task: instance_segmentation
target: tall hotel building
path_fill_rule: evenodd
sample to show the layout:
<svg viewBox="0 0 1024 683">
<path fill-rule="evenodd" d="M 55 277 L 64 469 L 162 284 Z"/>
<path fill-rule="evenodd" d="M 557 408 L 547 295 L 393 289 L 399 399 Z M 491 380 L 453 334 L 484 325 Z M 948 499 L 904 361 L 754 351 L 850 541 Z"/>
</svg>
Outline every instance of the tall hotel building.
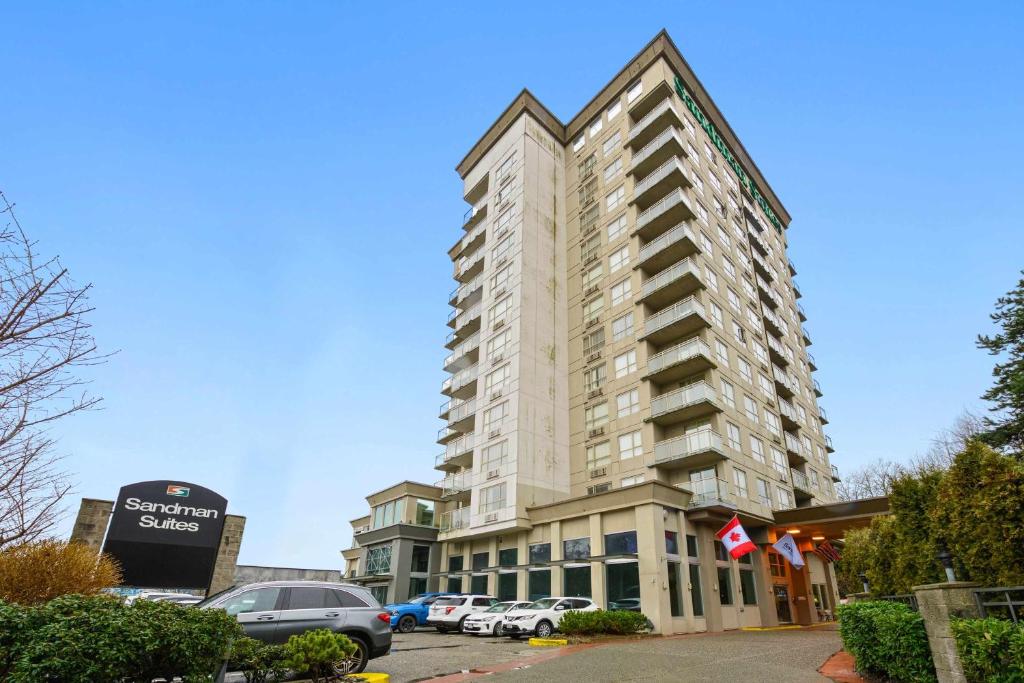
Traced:
<svg viewBox="0 0 1024 683">
<path fill-rule="evenodd" d="M 566 124 L 524 89 L 458 164 L 468 210 L 450 253 L 454 274 L 445 371 L 437 469 L 445 473 L 441 483 L 439 589 L 491 594 L 506 600 L 554 595 L 589 596 L 607 608 L 640 608 L 662 633 L 728 629 L 825 618 L 837 601 L 833 571 L 811 549 L 831 532 L 826 524 L 796 531 L 808 565 L 798 572 L 768 548 L 807 507 L 833 512 L 835 474 L 807 328 L 785 235 L 789 214 L 668 35 L 662 31 Z M 738 563 L 726 555 L 713 534 L 736 513 L 759 548 Z"/>
</svg>

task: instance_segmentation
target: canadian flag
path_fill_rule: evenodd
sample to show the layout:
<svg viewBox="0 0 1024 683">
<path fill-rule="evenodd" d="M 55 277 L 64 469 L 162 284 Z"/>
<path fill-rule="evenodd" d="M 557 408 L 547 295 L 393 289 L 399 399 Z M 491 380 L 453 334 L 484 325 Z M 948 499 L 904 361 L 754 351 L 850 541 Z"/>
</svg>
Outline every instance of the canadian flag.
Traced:
<svg viewBox="0 0 1024 683">
<path fill-rule="evenodd" d="M 723 544 L 734 559 L 738 559 L 744 555 L 756 549 L 755 545 L 750 539 L 740 523 L 737 516 L 734 516 L 722 529 L 717 532 L 716 536 Z"/>
</svg>

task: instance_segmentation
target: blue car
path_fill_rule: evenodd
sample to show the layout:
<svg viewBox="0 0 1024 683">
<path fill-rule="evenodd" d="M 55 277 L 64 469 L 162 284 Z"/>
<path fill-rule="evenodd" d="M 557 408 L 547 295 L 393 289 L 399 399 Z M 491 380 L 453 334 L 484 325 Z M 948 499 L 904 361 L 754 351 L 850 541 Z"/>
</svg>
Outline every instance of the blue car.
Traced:
<svg viewBox="0 0 1024 683">
<path fill-rule="evenodd" d="M 405 603 L 389 604 L 383 607 L 390 615 L 390 624 L 392 629 L 402 633 L 411 633 L 417 626 L 426 624 L 430 605 L 440 597 L 458 594 L 446 592 L 430 592 L 421 594 Z"/>
</svg>

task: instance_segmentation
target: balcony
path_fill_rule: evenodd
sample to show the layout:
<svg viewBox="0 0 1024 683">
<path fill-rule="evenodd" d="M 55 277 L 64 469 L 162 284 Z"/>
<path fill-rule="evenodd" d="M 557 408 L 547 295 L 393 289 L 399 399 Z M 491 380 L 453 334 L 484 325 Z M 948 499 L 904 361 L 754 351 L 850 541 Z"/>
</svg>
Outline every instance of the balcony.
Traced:
<svg viewBox="0 0 1024 683">
<path fill-rule="evenodd" d="M 791 479 L 794 489 L 794 494 L 797 501 L 803 501 L 812 498 L 813 496 L 806 474 L 795 469 L 790 469 Z"/>
<path fill-rule="evenodd" d="M 658 135 L 641 149 L 633 154 L 629 171 L 634 178 L 643 177 L 666 160 L 674 156 L 685 153 L 685 148 L 683 140 L 683 134 L 679 128 L 670 127 Z"/>
<path fill-rule="evenodd" d="M 440 517 L 440 533 L 446 533 L 466 529 L 470 526 L 470 507 L 465 507 L 442 513 Z"/>
<path fill-rule="evenodd" d="M 791 462 L 795 459 L 801 463 L 805 462 L 808 454 L 804 453 L 800 440 L 788 431 L 784 433 L 784 440 L 787 453 L 790 457 Z"/>
<path fill-rule="evenodd" d="M 475 418 L 475 414 L 477 406 L 476 401 L 471 399 L 471 400 L 459 402 L 451 401 L 446 406 L 442 406 L 443 419 L 448 419 L 448 428 L 464 433 L 471 427 Z"/>
<path fill-rule="evenodd" d="M 770 308 L 764 307 L 762 311 L 765 326 L 768 332 L 777 337 L 784 337 L 788 335 L 788 325 L 775 313 Z"/>
<path fill-rule="evenodd" d="M 793 377 L 778 365 L 772 364 L 772 372 L 778 393 L 785 398 L 790 398 L 799 391 L 799 386 Z"/>
<path fill-rule="evenodd" d="M 751 250 L 751 254 L 753 261 L 755 271 L 770 281 L 777 281 L 778 278 L 776 270 L 755 250 Z"/>
<path fill-rule="evenodd" d="M 816 396 L 820 398 L 823 394 L 820 384 L 817 379 L 812 379 L 813 390 Z"/>
<path fill-rule="evenodd" d="M 835 452 L 830 436 L 826 435 L 824 437 L 827 452 L 831 453 Z"/>
<path fill-rule="evenodd" d="M 694 489 L 689 505 L 690 509 L 716 507 L 727 508 L 731 511 L 736 508 L 734 497 L 730 492 L 728 482 L 719 479 L 690 482 L 689 486 Z"/>
<path fill-rule="evenodd" d="M 681 388 L 658 396 L 651 400 L 651 415 L 648 420 L 660 425 L 667 425 L 688 421 L 722 411 L 717 399 L 717 395 L 713 387 L 702 380 Z"/>
<path fill-rule="evenodd" d="M 659 384 L 677 382 L 686 377 L 717 367 L 715 363 L 709 346 L 700 338 L 692 338 L 682 343 L 664 350 L 648 358 L 646 374 L 644 378 Z"/>
<path fill-rule="evenodd" d="M 480 223 L 487 214 L 487 203 L 485 202 L 477 206 L 472 207 L 465 212 L 463 219 L 463 229 L 467 231 Z"/>
<path fill-rule="evenodd" d="M 773 362 L 783 367 L 787 366 L 789 362 L 781 342 L 776 339 L 777 334 L 773 330 L 771 334 L 767 335 L 766 339 L 769 350 L 769 356 Z"/>
<path fill-rule="evenodd" d="M 683 126 L 683 119 L 672 98 L 667 98 L 631 126 L 625 143 L 633 150 L 641 149 L 666 127 L 670 125 L 679 127 Z"/>
<path fill-rule="evenodd" d="M 453 470 L 471 466 L 473 458 L 473 451 L 476 441 L 475 432 L 465 434 L 446 444 L 445 451 L 435 458 L 435 469 Z"/>
<path fill-rule="evenodd" d="M 701 252 L 688 223 L 683 222 L 678 224 L 654 240 L 643 245 L 639 250 L 636 267 L 649 272 L 657 272 L 685 257 Z"/>
<path fill-rule="evenodd" d="M 479 303 L 457 314 L 454 320 L 454 328 L 456 335 L 464 339 L 469 337 L 480 329 L 481 315 L 481 307 Z"/>
<path fill-rule="evenodd" d="M 796 282 L 792 280 L 792 287 L 794 298 L 798 299 L 802 298 L 802 294 Z"/>
<path fill-rule="evenodd" d="M 819 405 L 818 408 L 819 417 L 822 424 L 824 425 L 830 423 L 826 412 L 824 408 Z"/>
<path fill-rule="evenodd" d="M 692 185 L 690 172 L 678 156 L 672 157 L 635 184 L 633 191 L 633 198 L 629 201 L 641 210 L 648 207 L 656 198 L 664 196 L 671 188 L 688 187 Z"/>
<path fill-rule="evenodd" d="M 836 465 L 830 465 L 831 474 L 831 478 L 833 482 L 840 482 L 841 480 L 838 469 Z"/>
<path fill-rule="evenodd" d="M 478 365 L 473 365 L 445 380 L 442 385 L 441 393 L 453 398 L 466 398 L 476 393 L 476 381 L 478 377 Z"/>
<path fill-rule="evenodd" d="M 789 430 L 798 429 L 801 425 L 798 419 L 798 413 L 794 405 L 789 401 L 781 397 L 778 399 L 780 412 L 782 419 L 782 425 L 785 430 Z"/>
<path fill-rule="evenodd" d="M 489 186 L 490 173 L 485 173 L 475 185 L 465 192 L 464 199 L 467 203 L 474 205 L 486 196 Z"/>
<path fill-rule="evenodd" d="M 708 428 L 702 428 L 694 432 L 660 442 L 655 444 L 655 465 L 668 469 L 700 467 L 707 466 L 722 460 L 726 459 L 722 438 L 718 433 Z"/>
<path fill-rule="evenodd" d="M 809 346 L 813 343 L 810 337 L 809 333 L 805 327 L 801 326 L 801 335 L 805 346 Z"/>
<path fill-rule="evenodd" d="M 811 370 L 815 372 L 818 368 L 816 361 L 813 355 L 809 351 L 805 351 L 807 359 L 808 364 Z"/>
<path fill-rule="evenodd" d="M 434 485 L 442 490 L 442 499 L 449 499 L 470 491 L 472 483 L 471 476 L 472 473 L 468 471 L 458 473 L 449 475 L 439 482 Z"/>
<path fill-rule="evenodd" d="M 486 224 L 480 224 L 475 227 L 460 239 L 448 252 L 450 257 L 454 260 L 461 256 L 467 258 L 484 244 L 486 236 Z"/>
<path fill-rule="evenodd" d="M 461 309 L 466 309 L 481 300 L 484 280 L 483 275 L 479 275 L 469 282 L 464 284 L 457 288 L 453 294 L 455 301 L 453 303 Z"/>
<path fill-rule="evenodd" d="M 796 306 L 797 312 L 799 317 L 802 322 L 806 322 L 808 318 L 804 309 L 801 304 L 797 303 Z"/>
<path fill-rule="evenodd" d="M 754 247 L 754 252 L 759 252 L 761 256 L 768 257 L 772 252 L 768 244 L 755 232 L 751 230 L 748 230 L 749 241 L 752 247 Z"/>
<path fill-rule="evenodd" d="M 454 278 L 461 282 L 466 282 L 480 274 L 483 269 L 485 252 L 482 250 L 478 250 L 467 256 L 459 258 L 455 265 Z"/>
<path fill-rule="evenodd" d="M 703 286 L 700 276 L 699 266 L 693 258 L 687 257 L 674 265 L 660 272 L 642 283 L 639 299 L 655 308 L 662 308 L 691 294 Z"/>
<path fill-rule="evenodd" d="M 651 240 L 665 232 L 680 222 L 689 219 L 695 218 L 689 199 L 681 188 L 675 188 L 665 196 L 637 215 L 634 233 L 639 235 L 645 240 Z"/>
<path fill-rule="evenodd" d="M 674 339 L 690 335 L 698 330 L 709 326 L 704 307 L 696 298 L 691 297 L 660 310 L 646 318 L 643 324 L 642 338 L 648 340 L 657 345 L 662 345 Z"/>
<path fill-rule="evenodd" d="M 782 304 L 781 298 L 772 288 L 770 284 L 759 275 L 756 278 L 757 287 L 761 300 L 772 309 L 778 309 Z"/>
<path fill-rule="evenodd" d="M 797 275 L 797 271 L 795 267 L 795 266 L 791 260 L 787 260 L 787 263 L 788 267 L 791 277 Z"/>
<path fill-rule="evenodd" d="M 455 346 L 451 353 L 444 360 L 444 371 L 455 373 L 477 362 L 479 357 L 480 332 L 477 332 Z"/>
</svg>

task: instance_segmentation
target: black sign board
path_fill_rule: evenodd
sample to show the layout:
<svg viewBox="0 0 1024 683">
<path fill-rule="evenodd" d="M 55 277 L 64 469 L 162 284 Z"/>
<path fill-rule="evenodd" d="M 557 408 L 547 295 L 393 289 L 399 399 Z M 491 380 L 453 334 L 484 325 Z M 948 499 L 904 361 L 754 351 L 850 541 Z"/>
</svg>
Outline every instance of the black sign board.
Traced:
<svg viewBox="0 0 1024 683">
<path fill-rule="evenodd" d="M 102 551 L 112 555 L 121 564 L 124 586 L 208 589 L 211 580 L 223 528 L 227 502 L 225 498 L 206 488 L 185 482 L 165 481 L 150 481 L 127 485 L 120 489 Z"/>
</svg>

